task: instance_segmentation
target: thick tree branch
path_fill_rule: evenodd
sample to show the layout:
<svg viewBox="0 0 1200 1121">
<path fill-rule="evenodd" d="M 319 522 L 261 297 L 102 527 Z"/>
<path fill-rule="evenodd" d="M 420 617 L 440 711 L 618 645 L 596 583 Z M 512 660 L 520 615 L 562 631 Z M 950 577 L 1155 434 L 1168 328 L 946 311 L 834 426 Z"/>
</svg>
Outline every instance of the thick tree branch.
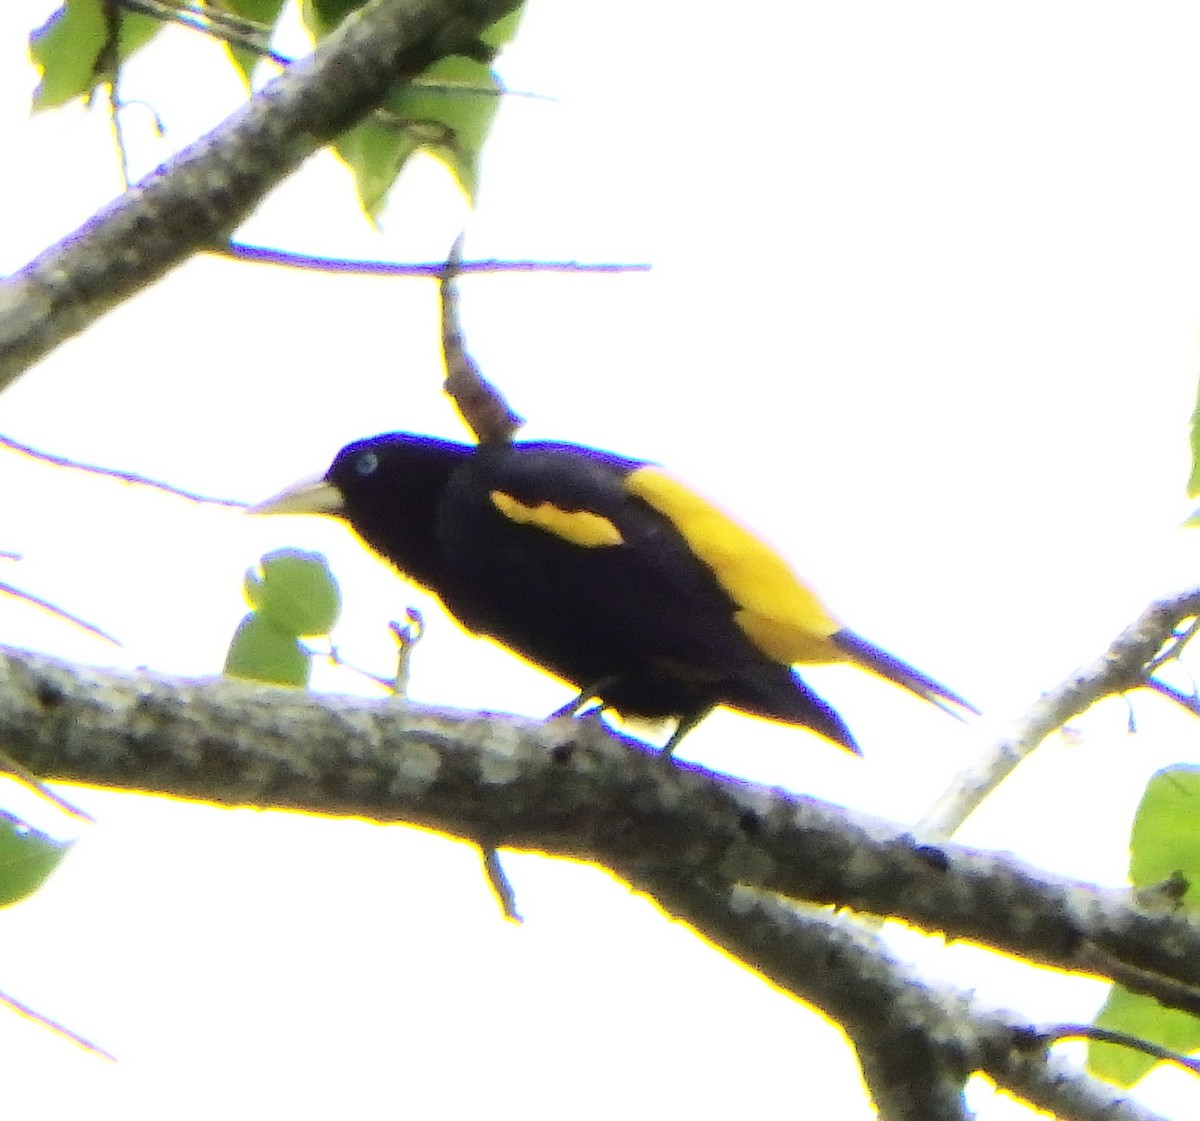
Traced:
<svg viewBox="0 0 1200 1121">
<path fill-rule="evenodd" d="M 903 918 L 917 927 L 984 944 L 1038 963 L 1122 980 L 1182 1008 L 1200 1003 L 1200 925 L 1175 912 L 1139 909 L 1128 893 L 1097 889 L 1042 873 L 1005 856 L 953 846 L 922 846 L 890 824 L 817 801 L 663 762 L 657 754 L 586 721 L 545 722 L 417 708 L 396 700 L 323 697 L 223 680 L 187 682 L 79 668 L 39 655 L 0 651 L 0 749 L 45 779 L 149 791 L 224 804 L 247 804 L 417 824 L 494 846 L 541 851 L 616 867 L 637 887 L 677 879 L 714 884 L 742 884 L 794 898 Z"/>
<path fill-rule="evenodd" d="M 414 77 L 437 59 L 469 47 L 483 29 L 515 7 L 517 0 L 373 0 L 336 30 L 308 58 L 296 63 L 211 133 L 180 153 L 0 286 L 0 390 L 53 348 L 196 252 L 221 244 L 274 186 L 315 152 L 381 103 L 392 84 Z"/>
<path fill-rule="evenodd" d="M 929 982 L 892 956 L 876 933 L 846 917 L 736 887 L 715 886 L 675 877 L 644 886 L 673 916 L 684 919 L 710 940 L 841 1024 L 856 1048 L 867 1084 L 884 1121 L 961 1121 L 969 1116 L 961 1096 L 968 1076 L 985 1072 L 995 1083 L 1036 1106 L 1073 1121 L 1150 1121 L 1156 1116 L 1122 1097 L 1113 1089 L 1048 1057 L 1049 1040 L 1012 1014 L 982 1007 L 973 997 Z"/>
</svg>

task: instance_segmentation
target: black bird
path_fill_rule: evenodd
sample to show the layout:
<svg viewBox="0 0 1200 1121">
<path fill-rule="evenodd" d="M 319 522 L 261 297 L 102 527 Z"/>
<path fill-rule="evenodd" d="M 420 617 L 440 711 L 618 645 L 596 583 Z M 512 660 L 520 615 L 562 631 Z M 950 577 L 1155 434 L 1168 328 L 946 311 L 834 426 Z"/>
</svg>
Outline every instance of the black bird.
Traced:
<svg viewBox="0 0 1200 1121">
<path fill-rule="evenodd" d="M 434 593 L 465 628 L 490 637 L 582 691 L 571 712 L 596 699 L 625 716 L 676 719 L 667 752 L 717 705 L 780 722 L 808 727 L 851 752 L 858 749 L 842 718 L 791 669 L 797 663 L 853 662 L 942 707 L 977 711 L 957 694 L 841 625 L 777 554 L 746 529 L 656 466 L 581 446 L 543 441 L 470 445 L 393 432 L 344 447 L 322 480 L 298 485 L 256 507 L 252 513 L 329 513 L 345 519 L 366 544 L 418 584 Z"/>
</svg>

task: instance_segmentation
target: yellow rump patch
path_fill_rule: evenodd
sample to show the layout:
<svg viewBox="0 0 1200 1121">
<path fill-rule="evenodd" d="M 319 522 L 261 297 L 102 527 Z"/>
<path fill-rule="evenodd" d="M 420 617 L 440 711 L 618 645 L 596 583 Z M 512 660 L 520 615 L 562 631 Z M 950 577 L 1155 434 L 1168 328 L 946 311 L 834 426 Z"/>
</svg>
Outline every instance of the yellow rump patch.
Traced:
<svg viewBox="0 0 1200 1121">
<path fill-rule="evenodd" d="M 732 518 L 655 466 L 635 469 L 626 479 L 627 489 L 667 518 L 684 538 L 690 550 L 713 572 L 719 583 L 739 607 L 734 620 L 760 651 L 781 663 L 842 661 L 846 657 L 828 638 L 842 628 L 811 591 L 795 575 L 778 554 Z"/>
<path fill-rule="evenodd" d="M 618 545 L 623 543 L 623 538 L 616 526 L 606 518 L 588 511 L 565 511 L 546 501 L 536 506 L 526 505 L 509 495 L 499 491 L 491 491 L 490 500 L 504 516 L 515 523 L 533 525 L 573 544 L 588 548 Z"/>
</svg>

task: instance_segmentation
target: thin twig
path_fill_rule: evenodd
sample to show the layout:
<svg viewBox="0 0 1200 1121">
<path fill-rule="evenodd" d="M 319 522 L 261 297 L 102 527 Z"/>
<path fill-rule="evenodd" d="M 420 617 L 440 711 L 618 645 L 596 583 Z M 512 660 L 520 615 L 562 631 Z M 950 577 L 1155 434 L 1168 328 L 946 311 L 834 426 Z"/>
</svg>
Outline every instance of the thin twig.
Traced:
<svg viewBox="0 0 1200 1121">
<path fill-rule="evenodd" d="M 87 1051 L 111 1062 L 117 1061 L 114 1055 L 58 1022 L 43 1015 L 6 993 L 0 991 L 0 1002 L 19 1014 L 42 1026 Z"/>
<path fill-rule="evenodd" d="M 386 100 L 397 75 L 415 74 L 454 45 L 471 42 L 518 5 L 519 0 L 372 0 L 327 35 L 304 61 L 274 77 L 269 92 L 242 105 L 225 122 L 163 162 L 154 172 L 3 281 L 6 316 L 0 338 L 0 387 L 9 384 L 50 351 L 196 253 L 220 244 L 282 179 Z"/>
<path fill-rule="evenodd" d="M 118 647 L 122 647 L 122 643 L 112 635 L 52 602 L 9 584 L 0 582 L 0 594 L 6 594 L 44 610 Z"/>
<path fill-rule="evenodd" d="M 325 659 L 334 667 L 347 669 L 377 685 L 385 691 L 402 699 L 406 697 L 412 649 L 424 634 L 424 625 L 421 613 L 410 606 L 405 610 L 409 621 L 406 625 L 393 620 L 387 626 L 398 646 L 398 663 L 396 675 L 391 679 L 371 672 L 344 659 L 337 647 L 331 643 L 327 651 L 317 650 L 305 644 L 301 646 L 309 657 Z"/>
<path fill-rule="evenodd" d="M 484 870 L 490 885 L 500 905 L 505 918 L 517 924 L 523 923 L 523 918 L 517 910 L 514 890 L 500 862 L 498 851 L 495 847 L 480 844 L 480 849 Z"/>
<path fill-rule="evenodd" d="M 1189 621 L 1185 619 L 1180 621 L 1176 626 L 1173 634 L 1162 650 L 1147 666 L 1147 671 L 1150 675 L 1168 661 L 1179 659 L 1184 648 L 1200 629 L 1200 618 L 1193 618 Z M 1186 621 L 1187 625 L 1180 631 L 1180 626 Z"/>
<path fill-rule="evenodd" d="M 1172 701 L 1178 704 L 1191 714 L 1200 717 L 1200 694 L 1194 689 L 1189 693 L 1178 690 L 1156 678 L 1150 677 L 1146 683 L 1146 687 Z"/>
<path fill-rule="evenodd" d="M 272 27 L 213 7 L 199 8 L 193 5 L 168 3 L 163 0 L 111 0 L 116 6 L 166 22 L 174 22 L 235 47 L 240 47 L 283 68 L 292 65 L 296 61 L 269 48 Z M 408 88 L 425 92 L 510 97 L 553 102 L 557 98 L 536 92 L 510 89 L 501 83 L 488 87 L 478 87 L 467 84 L 423 79 L 418 76 L 407 83 Z"/>
<path fill-rule="evenodd" d="M 380 261 L 334 258 L 297 253 L 234 242 L 207 250 L 211 254 L 241 261 L 337 274 L 438 278 L 445 270 L 445 262 L 396 263 Z M 458 274 L 499 273 L 613 273 L 648 272 L 652 266 L 647 263 L 511 260 L 493 258 L 459 262 Z"/>
<path fill-rule="evenodd" d="M 128 154 L 119 117 L 120 99 L 118 86 L 120 74 L 120 63 L 118 52 L 121 19 L 117 0 L 106 0 L 103 6 L 106 36 L 105 41 L 93 67 L 92 80 L 102 75 L 106 77 L 108 115 L 118 156 L 119 172 L 123 189 L 128 190 L 130 182 Z"/>
<path fill-rule="evenodd" d="M 1080 947 L 1077 965 L 1078 970 L 1110 979 L 1134 993 L 1151 997 L 1164 1006 L 1178 1009 L 1200 1018 L 1200 987 L 1152 969 L 1133 964 L 1094 941 L 1087 940 Z"/>
<path fill-rule="evenodd" d="M 1170 1062 L 1200 1076 L 1200 1059 L 1193 1059 L 1144 1039 L 1126 1033 L 1103 1028 L 1092 1025 L 1079 1023 L 1055 1025 L 1037 1029 L 1035 1033 L 1049 1045 L 1062 1040 L 1078 1038 L 1120 1046 L 1141 1052 L 1162 1062 Z"/>
<path fill-rule="evenodd" d="M 397 621 L 389 622 L 389 629 L 398 646 L 397 661 L 397 669 L 392 690 L 398 697 L 405 698 L 407 694 L 411 671 L 411 661 L 415 646 L 423 637 L 425 628 L 423 616 L 417 609 L 410 606 L 406 609 L 407 623 L 402 625 Z"/>
<path fill-rule="evenodd" d="M 120 7 L 167 22 L 173 22 L 234 46 L 243 48 L 284 68 L 290 65 L 291 60 L 273 51 L 252 34 L 246 33 L 243 29 L 249 25 L 247 20 L 226 20 L 214 9 L 201 11 L 190 7 L 179 7 L 156 0 L 115 0 Z"/>
<path fill-rule="evenodd" d="M 249 503 L 239 500 L 214 497 L 191 491 L 142 475 L 94 465 L 43 451 L 0 434 L 0 446 L 25 456 L 51 465 L 109 478 L 129 484 L 158 490 L 196 503 L 222 506 L 242 509 L 248 507 Z"/>
<path fill-rule="evenodd" d="M 131 184 L 127 146 L 126 146 L 120 112 L 123 106 L 119 99 L 116 75 L 108 84 L 108 95 L 107 100 L 109 121 L 113 134 L 113 139 L 117 152 L 119 173 L 123 189 L 128 190 Z"/>
<path fill-rule="evenodd" d="M 394 681 L 380 675 L 375 674 L 343 658 L 336 646 L 331 645 L 327 651 L 316 650 L 302 642 L 301 646 L 309 657 L 325 659 L 331 665 L 338 668 L 344 668 L 378 686 L 388 693 L 395 693 Z"/>
<path fill-rule="evenodd" d="M 950 837 L 993 790 L 1025 759 L 1054 732 L 1102 698 L 1145 686 L 1169 697 L 1169 687 L 1156 684 L 1149 672 L 1160 663 L 1165 643 L 1173 653 L 1192 635 L 1190 629 L 1181 636 L 1175 633 L 1181 622 L 1200 616 L 1200 589 L 1194 589 L 1155 602 L 1114 640 L 1102 656 L 1043 695 L 973 765 L 960 772 L 913 830 L 923 841 L 936 842 Z M 1183 704 L 1178 694 L 1170 698 Z"/>
<path fill-rule="evenodd" d="M 94 824 L 95 820 L 90 814 L 74 805 L 55 792 L 24 766 L 0 750 L 0 771 L 4 772 L 70 816 L 83 821 Z"/>
</svg>

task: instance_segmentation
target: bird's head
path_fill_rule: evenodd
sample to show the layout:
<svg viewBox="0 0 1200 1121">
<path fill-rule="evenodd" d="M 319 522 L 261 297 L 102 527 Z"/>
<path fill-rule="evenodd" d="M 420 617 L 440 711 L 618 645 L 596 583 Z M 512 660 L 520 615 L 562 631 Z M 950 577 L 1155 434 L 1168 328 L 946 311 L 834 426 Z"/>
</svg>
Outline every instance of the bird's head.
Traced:
<svg viewBox="0 0 1200 1121">
<path fill-rule="evenodd" d="M 371 548 L 389 559 L 403 571 L 423 583 L 430 581 L 438 503 L 453 471 L 472 454 L 471 446 L 407 433 L 389 433 L 351 443 L 341 450 L 323 476 L 303 480 L 247 510 L 254 514 L 325 514 L 345 519 Z"/>
</svg>

